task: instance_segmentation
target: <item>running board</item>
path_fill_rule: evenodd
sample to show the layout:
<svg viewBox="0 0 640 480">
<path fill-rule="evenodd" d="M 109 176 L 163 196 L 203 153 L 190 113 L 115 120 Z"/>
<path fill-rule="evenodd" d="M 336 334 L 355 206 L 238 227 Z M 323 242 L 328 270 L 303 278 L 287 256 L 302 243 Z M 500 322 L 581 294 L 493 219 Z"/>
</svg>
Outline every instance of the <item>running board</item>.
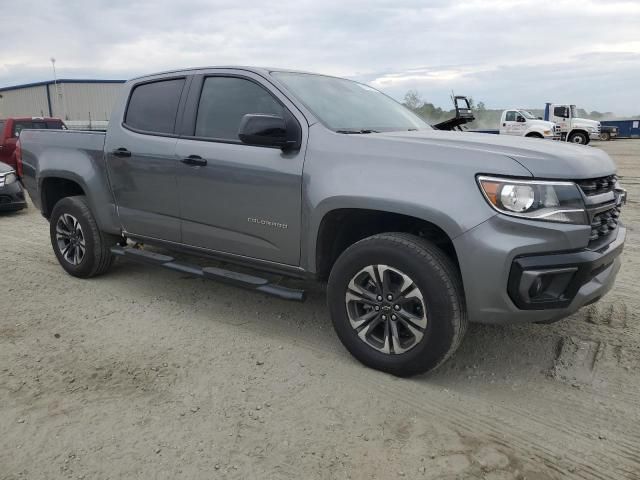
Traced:
<svg viewBox="0 0 640 480">
<path fill-rule="evenodd" d="M 141 263 L 157 265 L 172 270 L 244 288 L 255 290 L 287 300 L 304 301 L 305 291 L 271 284 L 268 279 L 215 267 L 204 267 L 178 262 L 173 257 L 132 247 L 113 246 L 110 251 L 115 255 L 123 257 Z"/>
</svg>

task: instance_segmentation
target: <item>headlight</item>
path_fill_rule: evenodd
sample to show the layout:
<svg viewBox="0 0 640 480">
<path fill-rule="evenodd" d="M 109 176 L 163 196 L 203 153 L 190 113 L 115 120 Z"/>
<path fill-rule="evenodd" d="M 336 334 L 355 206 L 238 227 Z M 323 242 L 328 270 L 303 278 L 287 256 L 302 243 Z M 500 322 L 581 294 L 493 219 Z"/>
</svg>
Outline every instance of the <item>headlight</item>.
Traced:
<svg viewBox="0 0 640 480">
<path fill-rule="evenodd" d="M 16 182 L 17 180 L 17 176 L 12 172 L 2 175 L 0 175 L 0 186 L 8 185 Z"/>
<path fill-rule="evenodd" d="M 0 187 L 4 187 L 6 185 L 10 185 L 17 182 L 18 178 L 14 172 L 8 172 L 10 173 L 0 174 Z"/>
<path fill-rule="evenodd" d="M 519 180 L 495 177 L 479 176 L 477 180 L 485 198 L 494 209 L 503 214 L 535 220 L 577 224 L 588 224 L 582 195 L 576 184 L 572 182 L 555 182 L 551 181 Z"/>
</svg>

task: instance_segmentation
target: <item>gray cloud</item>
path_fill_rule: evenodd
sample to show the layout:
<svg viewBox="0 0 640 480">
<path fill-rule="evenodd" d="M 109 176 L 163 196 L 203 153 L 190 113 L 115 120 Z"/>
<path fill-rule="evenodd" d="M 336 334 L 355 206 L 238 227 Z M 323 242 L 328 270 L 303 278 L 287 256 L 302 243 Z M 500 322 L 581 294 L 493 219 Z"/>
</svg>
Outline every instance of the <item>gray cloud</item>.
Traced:
<svg viewBox="0 0 640 480">
<path fill-rule="evenodd" d="M 639 114 L 640 42 L 636 32 L 640 21 L 640 3 L 593 0 L 555 0 L 551 2 L 524 0 L 415 1 L 411 0 L 295 1 L 259 2 L 139 0 L 53 1 L 22 0 L 18 9 L 4 9 L 0 25 L 5 47 L 0 55 L 0 86 L 51 78 L 50 56 L 56 57 L 59 77 L 125 78 L 158 70 L 201 65 L 230 64 L 268 65 L 329 73 L 366 81 L 400 99 L 409 88 L 416 89 L 428 100 L 447 107 L 450 90 L 472 96 L 492 107 L 515 105 L 538 107 L 546 101 L 573 102 L 589 110 L 614 111 L 623 114 Z"/>
</svg>

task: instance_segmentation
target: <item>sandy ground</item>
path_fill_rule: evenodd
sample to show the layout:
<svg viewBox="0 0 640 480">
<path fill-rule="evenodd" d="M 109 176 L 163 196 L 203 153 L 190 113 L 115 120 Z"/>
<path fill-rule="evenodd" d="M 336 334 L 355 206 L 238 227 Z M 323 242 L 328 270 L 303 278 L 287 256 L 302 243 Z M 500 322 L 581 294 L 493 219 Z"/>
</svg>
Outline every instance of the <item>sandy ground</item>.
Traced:
<svg viewBox="0 0 640 480">
<path fill-rule="evenodd" d="M 640 139 L 594 144 L 615 158 L 631 199 L 622 216 L 630 230 L 616 289 L 600 302 L 555 325 L 472 326 L 458 354 L 436 373 L 407 380 L 399 379 L 362 367 L 345 351 L 332 331 L 321 287 L 312 286 L 306 304 L 288 302 L 162 270 L 119 261 L 108 275 L 87 282 L 70 277 L 59 267 L 50 247 L 46 222 L 35 209 L 0 217 L 0 479 L 215 478 L 355 479 L 424 478 L 507 479 L 640 479 L 640 317 L 639 311 Z"/>
</svg>

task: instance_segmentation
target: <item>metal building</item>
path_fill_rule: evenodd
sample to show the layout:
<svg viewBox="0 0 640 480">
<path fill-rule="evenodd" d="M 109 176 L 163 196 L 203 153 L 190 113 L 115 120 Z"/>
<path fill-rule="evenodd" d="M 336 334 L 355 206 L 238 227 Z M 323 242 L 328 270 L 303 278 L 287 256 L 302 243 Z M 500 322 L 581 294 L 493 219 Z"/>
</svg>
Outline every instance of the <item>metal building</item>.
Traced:
<svg viewBox="0 0 640 480">
<path fill-rule="evenodd" d="M 114 103 L 119 97 L 124 80 L 112 80 L 60 79 L 56 81 L 47 81 L 0 88 L 0 118 L 41 116 L 58 117 L 68 122 L 73 123 L 101 122 L 108 121 Z"/>
</svg>

